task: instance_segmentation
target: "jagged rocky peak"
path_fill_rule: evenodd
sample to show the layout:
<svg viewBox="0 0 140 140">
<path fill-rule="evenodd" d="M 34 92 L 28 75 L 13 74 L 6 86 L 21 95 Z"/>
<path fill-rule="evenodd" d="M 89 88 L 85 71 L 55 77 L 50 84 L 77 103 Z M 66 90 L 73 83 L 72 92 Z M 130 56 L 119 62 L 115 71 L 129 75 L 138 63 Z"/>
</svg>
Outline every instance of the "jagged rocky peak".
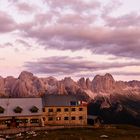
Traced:
<svg viewBox="0 0 140 140">
<path fill-rule="evenodd" d="M 109 73 L 107 73 L 103 76 L 107 77 L 111 77 L 110 78 L 114 79 L 112 75 Z"/>
<path fill-rule="evenodd" d="M 92 87 L 93 91 L 97 93 L 101 92 L 106 93 L 112 91 L 115 87 L 115 81 L 112 75 L 108 73 L 103 76 L 97 75 L 96 75 L 93 80 L 92 83 Z"/>
<path fill-rule="evenodd" d="M 45 79 L 50 80 L 57 81 L 57 79 L 55 78 L 56 77 L 50 76 Z"/>
<path fill-rule="evenodd" d="M 114 86 L 115 82 L 115 81 L 112 75 L 108 73 L 106 75 L 105 73 L 104 79 L 105 77 L 105 81 L 108 85 L 113 86 Z"/>
<path fill-rule="evenodd" d="M 26 71 L 22 71 L 19 76 L 18 79 L 23 80 L 28 79 L 32 79 L 33 78 L 33 74 L 30 72 Z"/>
<path fill-rule="evenodd" d="M 0 95 L 3 94 L 4 94 L 5 90 L 5 88 L 4 85 L 5 87 L 4 82 L 4 78 L 0 76 Z"/>
<path fill-rule="evenodd" d="M 81 83 L 85 82 L 85 78 L 83 77 L 81 78 L 80 78 L 78 82 L 83 82 Z"/>
<path fill-rule="evenodd" d="M 104 76 L 98 75 L 95 76 L 93 80 L 95 80 L 96 78 L 96 80 L 100 79 L 109 80 L 114 82 L 115 81 L 112 75 L 108 73 L 107 72 Z"/>
<path fill-rule="evenodd" d="M 78 81 L 78 85 L 84 89 L 87 89 L 86 81 L 84 77 L 80 78 Z"/>
<path fill-rule="evenodd" d="M 65 77 L 64 80 L 62 80 L 64 83 L 66 87 L 70 87 L 76 84 L 71 77 Z"/>
<path fill-rule="evenodd" d="M 79 88 L 79 87 L 78 83 L 74 81 L 71 77 L 66 77 L 61 81 L 64 85 L 65 89 L 67 92 L 67 94 L 72 94 L 76 93 Z"/>
<path fill-rule="evenodd" d="M 86 78 L 86 79 L 83 77 L 79 79 L 77 83 L 78 83 L 78 84 L 81 88 L 87 90 L 85 89 L 90 89 L 91 91 L 92 84 L 89 78 Z"/>
<path fill-rule="evenodd" d="M 130 93 L 134 93 L 139 94 L 140 92 L 140 81 L 131 81 L 127 82 L 119 81 L 115 81 L 111 74 L 108 73 L 103 76 L 98 75 L 97 74 L 91 82 L 89 78 L 86 79 L 84 78 L 79 79 L 76 83 L 71 77 L 66 77 L 60 81 L 55 78 L 51 76 L 46 78 L 40 78 L 36 76 L 34 76 L 31 72 L 23 71 L 19 76 L 18 78 L 11 77 L 11 76 L 4 78 L 0 76 L 0 96 L 7 96 L 14 97 L 37 96 L 45 93 L 45 91 L 48 91 L 49 95 L 50 93 L 65 94 L 78 94 L 79 92 L 84 95 L 83 91 L 84 92 L 92 98 L 94 98 L 99 93 L 102 95 L 108 94 L 107 95 L 118 93 L 121 94 Z"/>
<path fill-rule="evenodd" d="M 89 78 L 86 78 L 86 85 L 88 89 L 91 89 L 92 87 L 92 83 Z"/>
<path fill-rule="evenodd" d="M 72 78 L 70 77 L 66 77 L 64 78 L 65 82 L 67 80 L 72 80 Z"/>
<path fill-rule="evenodd" d="M 14 83 L 16 82 L 17 78 L 14 78 L 13 76 L 9 76 L 4 79 L 5 86 L 6 90 L 7 88 L 10 89 L 11 89 Z"/>
<path fill-rule="evenodd" d="M 55 78 L 51 76 L 47 78 L 46 79 L 46 80 L 49 86 L 50 84 L 52 86 L 57 84 L 58 80 Z"/>
<path fill-rule="evenodd" d="M 15 77 L 11 76 L 7 76 L 5 79 L 9 80 L 13 79 L 17 79 Z"/>
<path fill-rule="evenodd" d="M 132 80 L 134 81 L 130 81 L 129 80 L 128 85 L 132 87 L 137 87 L 135 86 L 140 87 L 140 82 L 136 80 Z"/>
</svg>

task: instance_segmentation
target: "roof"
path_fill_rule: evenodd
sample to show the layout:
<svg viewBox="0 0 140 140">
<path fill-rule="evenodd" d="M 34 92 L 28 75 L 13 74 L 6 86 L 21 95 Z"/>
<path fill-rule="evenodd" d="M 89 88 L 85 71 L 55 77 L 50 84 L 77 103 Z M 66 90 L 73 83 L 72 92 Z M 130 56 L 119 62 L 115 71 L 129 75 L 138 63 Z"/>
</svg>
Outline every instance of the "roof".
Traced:
<svg viewBox="0 0 140 140">
<path fill-rule="evenodd" d="M 76 97 L 72 95 L 55 95 L 49 94 L 51 95 L 45 95 L 43 99 L 43 106 L 71 106 L 78 105 L 78 99 L 76 99 Z"/>
<path fill-rule="evenodd" d="M 36 115 L 41 115 L 42 111 L 42 99 L 40 98 L 0 98 L 0 105 L 3 109 L 4 107 L 4 113 L 0 113 L 0 117 L 7 116 L 28 116 L 33 115 L 31 116 Z M 33 113 L 29 110 L 34 106 L 36 106 L 38 108 L 38 112 L 34 113 Z M 18 107 L 22 108 L 22 112 L 20 113 L 15 113 L 14 110 L 17 106 Z"/>
</svg>

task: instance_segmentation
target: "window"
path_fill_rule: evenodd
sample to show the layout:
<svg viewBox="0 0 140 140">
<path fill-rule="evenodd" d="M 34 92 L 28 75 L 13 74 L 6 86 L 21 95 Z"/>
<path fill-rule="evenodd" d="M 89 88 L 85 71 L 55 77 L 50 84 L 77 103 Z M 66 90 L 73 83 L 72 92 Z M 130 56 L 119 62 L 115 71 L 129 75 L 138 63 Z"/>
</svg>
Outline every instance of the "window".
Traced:
<svg viewBox="0 0 140 140">
<path fill-rule="evenodd" d="M 83 116 L 79 116 L 79 120 L 83 120 Z"/>
<path fill-rule="evenodd" d="M 0 124 L 4 125 L 5 124 L 5 120 L 0 120 Z"/>
<path fill-rule="evenodd" d="M 4 108 L 0 106 L 0 114 L 3 113 L 4 113 Z"/>
<path fill-rule="evenodd" d="M 77 117 L 73 116 L 72 115 L 71 120 L 76 120 L 76 118 Z"/>
<path fill-rule="evenodd" d="M 69 120 L 69 117 L 64 117 L 64 120 Z"/>
<path fill-rule="evenodd" d="M 76 111 L 76 109 L 75 108 L 71 108 L 71 111 Z"/>
<path fill-rule="evenodd" d="M 45 108 L 43 108 L 42 111 L 45 112 Z"/>
<path fill-rule="evenodd" d="M 30 122 L 33 123 L 39 123 L 39 119 L 31 119 Z"/>
<path fill-rule="evenodd" d="M 23 109 L 21 107 L 17 106 L 13 111 L 16 113 L 21 113 Z"/>
<path fill-rule="evenodd" d="M 77 105 L 77 102 L 75 101 L 70 101 L 70 105 L 73 106 Z"/>
<path fill-rule="evenodd" d="M 64 108 L 64 111 L 67 112 L 70 110 L 68 108 Z"/>
<path fill-rule="evenodd" d="M 48 109 L 48 112 L 53 112 L 53 109 L 49 108 L 51 109 Z"/>
<path fill-rule="evenodd" d="M 83 108 L 79 108 L 79 111 L 83 111 Z"/>
<path fill-rule="evenodd" d="M 53 117 L 48 117 L 48 121 L 52 121 L 53 119 Z"/>
<path fill-rule="evenodd" d="M 9 119 L 7 120 L 5 120 L 5 124 L 7 124 L 11 123 L 11 120 Z"/>
<path fill-rule="evenodd" d="M 21 119 L 21 122 L 24 123 L 28 123 L 28 119 Z"/>
<path fill-rule="evenodd" d="M 61 120 L 61 117 L 56 117 L 57 122 L 58 121 Z"/>
<path fill-rule="evenodd" d="M 16 122 L 21 123 L 28 123 L 28 119 L 16 119 Z"/>
<path fill-rule="evenodd" d="M 56 112 L 57 110 L 57 112 L 61 112 L 61 108 L 57 108 Z"/>
<path fill-rule="evenodd" d="M 29 110 L 33 113 L 37 113 L 39 109 L 35 106 L 34 106 Z"/>
</svg>

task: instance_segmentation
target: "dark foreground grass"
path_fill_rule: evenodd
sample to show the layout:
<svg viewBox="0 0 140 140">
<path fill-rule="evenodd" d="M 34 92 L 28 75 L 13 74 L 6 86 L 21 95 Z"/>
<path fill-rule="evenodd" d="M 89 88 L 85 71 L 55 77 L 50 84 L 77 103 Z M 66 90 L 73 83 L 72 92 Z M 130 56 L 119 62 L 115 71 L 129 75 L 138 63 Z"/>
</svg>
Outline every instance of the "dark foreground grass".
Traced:
<svg viewBox="0 0 140 140">
<path fill-rule="evenodd" d="M 91 129 L 83 128 L 77 129 L 79 128 L 73 129 L 64 129 L 60 130 L 46 131 L 36 132 L 37 134 L 37 136 L 29 135 L 25 135 L 21 137 L 15 138 L 13 139 L 21 140 L 25 139 L 38 140 L 106 140 L 104 139 L 113 140 L 140 140 L 140 128 L 139 128 L 132 126 L 123 125 L 119 125 L 117 126 L 113 127 L 115 128 L 110 127 Z M 104 135 L 108 136 L 107 138 L 103 138 L 100 136 Z"/>
</svg>

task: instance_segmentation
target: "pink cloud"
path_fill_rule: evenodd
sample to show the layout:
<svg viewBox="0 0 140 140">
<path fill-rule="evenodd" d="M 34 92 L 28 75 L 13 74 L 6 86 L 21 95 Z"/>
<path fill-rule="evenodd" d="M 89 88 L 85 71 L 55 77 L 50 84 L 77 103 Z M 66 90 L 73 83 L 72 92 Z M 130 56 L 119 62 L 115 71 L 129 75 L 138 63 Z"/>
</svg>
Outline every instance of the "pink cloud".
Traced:
<svg viewBox="0 0 140 140">
<path fill-rule="evenodd" d="M 22 39 L 17 39 L 15 42 L 18 44 L 20 44 L 29 49 L 30 48 L 32 47 L 30 44 Z"/>
<path fill-rule="evenodd" d="M 27 13 L 35 11 L 37 8 L 34 6 L 24 2 L 22 3 L 18 2 L 16 5 L 16 9 L 17 7 L 18 11 L 23 12 L 29 12 Z"/>
<path fill-rule="evenodd" d="M 75 11 L 76 12 L 80 12 L 92 10 L 96 10 L 95 9 L 100 7 L 102 5 L 96 0 L 93 2 L 89 2 L 82 0 L 60 0 L 62 1 L 58 0 L 44 0 L 49 6 L 56 9 L 56 8 L 63 9 L 68 8 Z"/>
<path fill-rule="evenodd" d="M 55 24 L 57 25 L 40 26 L 38 27 L 34 26 L 34 28 L 31 28 L 25 31 L 25 35 L 28 37 L 34 38 L 38 40 L 38 42 L 46 46 L 46 48 L 53 48 L 63 50 L 70 50 L 75 51 L 81 49 L 88 49 L 95 53 L 102 54 L 111 54 L 117 56 L 131 57 L 140 58 L 139 54 L 140 48 L 139 44 L 140 40 L 139 38 L 140 34 L 140 30 L 138 27 L 128 28 L 127 27 L 123 28 L 115 28 L 113 29 L 109 27 L 103 27 L 87 26 L 79 24 L 80 25 L 74 26 L 70 24 Z"/>
<path fill-rule="evenodd" d="M 140 24 L 140 15 L 137 13 L 130 13 L 119 17 L 114 18 L 116 17 L 107 16 L 105 19 L 107 27 L 108 26 L 120 28 L 118 27 L 128 27 L 139 26 Z"/>
<path fill-rule="evenodd" d="M 16 25 L 17 25 L 10 15 L 9 15 L 6 13 L 2 11 L 0 11 L 0 33 L 10 32 L 16 29 Z"/>
<path fill-rule="evenodd" d="M 69 24 L 74 26 L 75 25 L 83 25 L 81 24 L 88 25 L 89 23 L 93 23 L 92 24 L 96 21 L 97 17 L 97 16 L 93 14 L 91 15 L 81 15 L 74 13 L 76 14 L 67 14 L 60 17 L 59 18 L 57 22 L 60 24 Z"/>
<path fill-rule="evenodd" d="M 68 74 L 74 74 L 80 72 L 78 71 L 83 72 L 96 71 L 96 72 L 100 70 L 106 70 L 114 68 L 122 68 L 128 66 L 140 66 L 140 64 L 139 62 L 135 62 L 119 63 L 110 63 L 106 62 L 102 63 L 98 63 L 94 61 L 84 60 L 83 57 L 72 57 L 62 56 L 64 57 L 54 56 L 56 57 L 51 57 L 41 58 L 36 61 L 32 62 L 30 61 L 25 63 L 25 67 L 28 68 L 26 69 L 35 73 L 39 73 L 44 74 L 44 73 L 51 74 L 58 74 L 58 73 L 63 75 Z M 127 72 L 126 74 L 128 74 Z"/>
</svg>

